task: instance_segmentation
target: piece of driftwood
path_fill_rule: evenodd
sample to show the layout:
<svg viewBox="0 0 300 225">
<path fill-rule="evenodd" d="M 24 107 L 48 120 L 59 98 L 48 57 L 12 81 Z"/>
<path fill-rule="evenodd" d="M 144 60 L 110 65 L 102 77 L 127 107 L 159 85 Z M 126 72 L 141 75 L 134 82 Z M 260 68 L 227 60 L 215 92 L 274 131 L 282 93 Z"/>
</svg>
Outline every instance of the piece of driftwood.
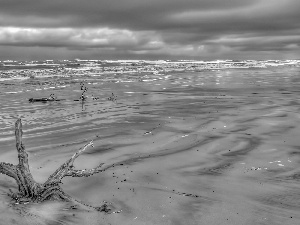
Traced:
<svg viewBox="0 0 300 225">
<path fill-rule="evenodd" d="M 111 96 L 107 98 L 108 100 L 116 103 L 117 101 L 117 96 L 115 95 L 114 94 L 113 92 Z"/>
<path fill-rule="evenodd" d="M 29 102 L 33 103 L 34 102 L 43 102 L 43 103 L 47 102 L 56 101 L 61 101 L 55 97 L 54 98 L 54 94 L 50 94 L 50 97 L 48 98 L 31 98 L 30 97 Z"/>
<path fill-rule="evenodd" d="M 61 101 L 58 99 L 44 98 L 31 98 L 30 97 L 29 102 L 46 102 L 57 101 Z"/>
<path fill-rule="evenodd" d="M 49 177 L 45 183 L 41 184 L 35 181 L 29 169 L 28 155 L 22 142 L 22 135 L 23 135 L 21 119 L 18 119 L 15 124 L 15 131 L 16 145 L 19 163 L 16 166 L 10 163 L 2 162 L 0 164 L 0 173 L 4 174 L 12 178 L 17 182 L 18 188 L 18 192 L 14 193 L 10 190 L 9 196 L 14 199 L 16 204 L 23 204 L 31 202 L 39 203 L 47 200 L 66 201 L 70 201 L 79 203 L 99 211 L 109 212 L 110 210 L 107 204 L 97 207 L 90 206 L 73 198 L 64 192 L 60 185 L 62 179 L 67 176 L 78 177 L 87 177 L 105 170 L 102 166 L 105 163 L 101 163 L 100 165 L 93 169 L 76 170 L 73 165 L 75 159 L 81 155 L 88 147 L 93 146 L 93 141 L 90 142 L 80 149 L 69 159 L 63 164 Z M 106 167 L 106 169 L 113 166 L 111 165 Z"/>
</svg>

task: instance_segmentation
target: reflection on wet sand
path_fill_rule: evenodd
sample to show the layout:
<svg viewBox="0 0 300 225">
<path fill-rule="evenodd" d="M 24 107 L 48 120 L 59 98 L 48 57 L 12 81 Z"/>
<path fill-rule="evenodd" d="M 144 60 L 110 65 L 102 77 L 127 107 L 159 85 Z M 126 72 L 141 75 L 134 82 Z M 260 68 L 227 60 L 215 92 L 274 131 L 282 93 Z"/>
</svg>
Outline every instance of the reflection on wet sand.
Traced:
<svg viewBox="0 0 300 225">
<path fill-rule="evenodd" d="M 170 74 L 162 79 L 147 82 L 117 83 L 98 82 L 88 86 L 89 95 L 98 96 L 98 100 L 88 99 L 84 104 L 84 111 L 80 103 L 72 101 L 81 93 L 76 91 L 80 84 L 67 81 L 71 85 L 56 90 L 55 94 L 67 100 L 59 102 L 30 104 L 26 100 L 34 95 L 42 94 L 41 90 L 19 94 L 3 94 L 11 101 L 3 103 L 0 135 L 1 161 L 14 162 L 15 155 L 12 125 L 18 115 L 24 122 L 24 139 L 30 158 L 31 170 L 37 181 L 44 181 L 56 168 L 89 140 L 93 139 L 95 148 L 85 154 L 75 162 L 76 168 L 92 168 L 102 162 L 115 165 L 104 172 L 92 177 L 64 180 L 63 188 L 74 197 L 92 205 L 99 205 L 104 201 L 111 203 L 120 213 L 106 215 L 89 210 L 73 209 L 63 203 L 49 202 L 39 207 L 28 205 L 18 206 L 23 208 L 22 212 L 7 206 L 8 199 L 4 194 L 0 196 L 1 217 L 5 218 L 6 224 L 172 224 L 276 224 L 299 224 L 300 196 L 299 182 L 300 174 L 300 120 L 299 83 L 296 79 L 299 74 L 299 68 L 274 71 L 261 70 L 238 70 L 201 73 Z M 0 187 L 3 194 L 10 188 L 15 188 L 13 180 L 0 175 Z M 117 103 L 106 99 L 114 92 L 118 99 Z M 283 73 L 291 79 L 280 78 Z"/>
</svg>

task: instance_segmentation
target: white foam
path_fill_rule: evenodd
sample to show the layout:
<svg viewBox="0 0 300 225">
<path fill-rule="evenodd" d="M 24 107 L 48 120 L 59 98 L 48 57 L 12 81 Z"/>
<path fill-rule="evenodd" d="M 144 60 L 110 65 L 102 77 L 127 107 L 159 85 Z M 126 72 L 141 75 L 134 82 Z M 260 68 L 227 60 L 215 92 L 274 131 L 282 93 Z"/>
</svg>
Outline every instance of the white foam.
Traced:
<svg viewBox="0 0 300 225">
<path fill-rule="evenodd" d="M 3 92 L 9 94 L 14 94 L 19 92 Z"/>
</svg>

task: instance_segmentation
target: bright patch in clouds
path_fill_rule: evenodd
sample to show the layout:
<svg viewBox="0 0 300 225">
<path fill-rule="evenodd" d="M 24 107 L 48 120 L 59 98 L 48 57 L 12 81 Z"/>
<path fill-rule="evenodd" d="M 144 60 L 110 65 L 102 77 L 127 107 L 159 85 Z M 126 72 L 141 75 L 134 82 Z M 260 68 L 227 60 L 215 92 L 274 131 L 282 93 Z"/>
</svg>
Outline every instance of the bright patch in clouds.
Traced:
<svg viewBox="0 0 300 225">
<path fill-rule="evenodd" d="M 6 27 L 2 27 L 0 30 L 0 45 L 15 45 L 26 46 L 31 45 L 59 47 L 79 47 L 88 48 L 123 47 L 150 45 L 155 45 L 159 42 L 152 39 L 156 39 L 145 32 L 135 32 L 123 29 L 95 28 L 88 28 L 84 29 L 78 28 L 28 28 Z"/>
</svg>

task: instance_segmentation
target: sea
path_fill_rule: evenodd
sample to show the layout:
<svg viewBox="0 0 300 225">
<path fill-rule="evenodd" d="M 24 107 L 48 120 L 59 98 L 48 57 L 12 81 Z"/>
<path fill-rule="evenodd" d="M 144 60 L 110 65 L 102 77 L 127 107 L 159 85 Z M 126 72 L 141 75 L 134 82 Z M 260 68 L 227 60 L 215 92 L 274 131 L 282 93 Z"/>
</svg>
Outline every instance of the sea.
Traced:
<svg viewBox="0 0 300 225">
<path fill-rule="evenodd" d="M 235 68 L 186 71 L 121 71 L 112 69 L 112 64 L 108 70 L 91 64 L 88 68 L 75 63 L 62 65 L 28 64 L 21 62 L 0 67 L 0 161 L 17 164 L 17 153 L 15 145 L 14 124 L 19 117 L 23 125 L 23 143 L 28 154 L 31 173 L 36 181 L 42 183 L 62 164 L 87 143 L 93 141 L 94 145 L 77 158 L 74 165 L 76 169 L 92 169 L 102 163 L 115 166 L 89 177 L 63 177 L 61 188 L 73 198 L 92 206 L 107 204 L 112 208 L 111 213 L 98 212 L 79 203 L 75 206 L 70 203 L 50 201 L 15 205 L 7 194 L 9 190 L 18 191 L 15 180 L 0 173 L 0 224 L 66 224 L 179 225 L 196 225 L 200 224 L 219 225 L 255 225 L 300 225 L 300 67 L 282 66 L 259 68 Z"/>
</svg>

